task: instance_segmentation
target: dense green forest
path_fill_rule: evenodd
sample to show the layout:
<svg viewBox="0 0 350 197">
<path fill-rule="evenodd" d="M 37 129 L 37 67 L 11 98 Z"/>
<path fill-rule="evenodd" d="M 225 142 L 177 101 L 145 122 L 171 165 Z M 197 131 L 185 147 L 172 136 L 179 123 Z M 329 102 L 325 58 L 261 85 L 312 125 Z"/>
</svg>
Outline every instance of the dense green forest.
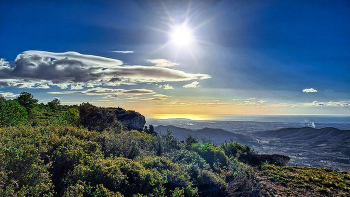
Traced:
<svg viewBox="0 0 350 197">
<path fill-rule="evenodd" d="M 298 195 L 304 192 L 311 192 L 316 195 L 344 195 L 349 192 L 350 180 L 349 173 L 322 169 L 295 167 L 286 167 L 263 163 L 251 165 L 250 161 L 257 155 L 250 147 L 230 141 L 217 146 L 208 142 L 204 142 L 190 136 L 184 141 L 177 140 L 170 131 L 163 135 L 157 134 L 151 124 L 142 130 L 130 130 L 125 123 L 118 118 L 121 113 L 125 117 L 133 117 L 136 112 L 125 110 L 121 108 L 100 108 L 87 103 L 71 106 L 61 105 L 59 99 L 54 99 L 46 104 L 40 104 L 30 93 L 22 92 L 15 100 L 0 99 L 0 196 L 182 196 L 271 196 L 275 194 L 286 195 Z M 302 176 L 302 180 L 298 182 L 293 180 Z"/>
</svg>

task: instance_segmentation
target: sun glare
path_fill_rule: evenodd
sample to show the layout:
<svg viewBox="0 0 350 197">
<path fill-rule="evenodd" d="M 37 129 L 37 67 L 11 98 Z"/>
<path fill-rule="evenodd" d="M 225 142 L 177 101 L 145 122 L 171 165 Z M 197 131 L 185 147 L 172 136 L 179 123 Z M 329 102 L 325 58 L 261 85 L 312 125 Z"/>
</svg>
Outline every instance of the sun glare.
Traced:
<svg viewBox="0 0 350 197">
<path fill-rule="evenodd" d="M 175 26 L 170 34 L 172 42 L 173 42 L 177 45 L 182 46 L 187 45 L 193 41 L 193 37 L 192 32 L 189 28 L 183 25 L 179 26 Z"/>
</svg>

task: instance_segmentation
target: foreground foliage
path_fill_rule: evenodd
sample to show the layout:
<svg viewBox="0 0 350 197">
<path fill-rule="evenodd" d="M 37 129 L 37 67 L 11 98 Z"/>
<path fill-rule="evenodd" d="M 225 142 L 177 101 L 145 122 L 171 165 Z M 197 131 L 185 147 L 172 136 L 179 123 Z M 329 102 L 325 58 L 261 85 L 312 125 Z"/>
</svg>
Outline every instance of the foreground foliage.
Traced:
<svg viewBox="0 0 350 197">
<path fill-rule="evenodd" d="M 234 159 L 228 159 L 223 150 L 210 144 L 195 143 L 190 146 L 185 142 L 175 141 L 172 135 L 157 136 L 133 130 L 119 133 L 115 130 L 106 130 L 102 133 L 90 131 L 84 128 L 69 126 L 50 125 L 48 126 L 28 126 L 6 127 L 0 128 L 0 196 L 116 196 L 132 196 L 136 195 L 155 196 L 196 196 L 200 194 L 210 196 L 223 196 L 227 195 L 226 188 L 232 180 L 240 174 L 246 173 L 246 168 L 242 168 L 243 164 Z M 157 152 L 159 146 L 164 150 L 160 156 Z"/>
</svg>

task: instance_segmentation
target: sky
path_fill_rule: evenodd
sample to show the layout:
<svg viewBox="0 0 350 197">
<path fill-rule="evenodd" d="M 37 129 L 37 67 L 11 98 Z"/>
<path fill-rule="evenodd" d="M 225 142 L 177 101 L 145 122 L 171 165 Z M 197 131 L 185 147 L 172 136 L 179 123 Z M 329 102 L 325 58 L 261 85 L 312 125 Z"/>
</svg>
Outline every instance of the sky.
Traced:
<svg viewBox="0 0 350 197">
<path fill-rule="evenodd" d="M 290 0 L 279 1 L 237 0 L 135 0 L 95 1 L 91 0 L 29 1 L 1 0 L 0 8 L 0 94 L 7 99 L 14 99 L 22 92 L 29 92 L 42 103 L 46 103 L 58 97 L 62 104 L 70 105 L 85 102 L 104 107 L 119 107 L 137 111 L 149 118 L 176 118 L 209 119 L 222 115 L 350 115 L 350 2 L 346 0 L 324 0 L 312 1 Z"/>
</svg>

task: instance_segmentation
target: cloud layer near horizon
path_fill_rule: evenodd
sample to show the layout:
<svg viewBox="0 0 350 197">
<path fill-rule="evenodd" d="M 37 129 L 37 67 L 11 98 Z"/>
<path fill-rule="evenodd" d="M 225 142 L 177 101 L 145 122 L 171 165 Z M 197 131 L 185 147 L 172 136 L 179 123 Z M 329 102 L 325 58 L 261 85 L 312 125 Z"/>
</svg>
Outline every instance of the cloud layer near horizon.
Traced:
<svg viewBox="0 0 350 197">
<path fill-rule="evenodd" d="M 113 86 L 124 84 L 129 84 L 155 82 L 187 81 L 197 79 L 207 79 L 211 77 L 206 74 L 193 74 L 178 70 L 155 66 L 135 66 L 123 65 L 123 62 L 120 60 L 98 56 L 86 55 L 75 52 L 55 53 L 43 51 L 25 51 L 17 56 L 14 62 L 8 62 L 2 59 L 0 62 L 0 86 L 8 86 L 26 88 L 40 88 L 47 89 L 54 85 L 64 89 L 71 87 L 71 89 L 81 89 L 84 87 L 93 87 L 102 85 Z"/>
</svg>

